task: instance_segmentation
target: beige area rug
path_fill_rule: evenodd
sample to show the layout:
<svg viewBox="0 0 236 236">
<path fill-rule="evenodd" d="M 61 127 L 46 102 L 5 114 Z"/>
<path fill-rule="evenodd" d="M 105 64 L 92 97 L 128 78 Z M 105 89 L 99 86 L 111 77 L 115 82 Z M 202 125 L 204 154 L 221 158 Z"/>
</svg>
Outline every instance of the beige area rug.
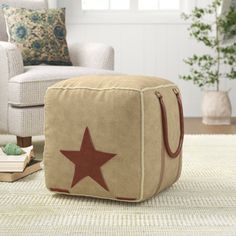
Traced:
<svg viewBox="0 0 236 236">
<path fill-rule="evenodd" d="M 180 180 L 172 187 L 149 201 L 138 204 L 132 204 L 78 197 L 73 197 L 53 194 L 45 189 L 43 171 L 34 174 L 15 183 L 0 183 L 0 235 L 80 235 L 120 235 L 124 236 L 135 235 L 212 235 L 231 235 L 236 236 L 236 136 L 185 136 L 183 170 Z M 43 143 L 42 137 L 37 137 L 34 142 L 38 158 L 42 157 Z M 12 136 L 0 136 L 0 144 L 14 140 Z"/>
</svg>

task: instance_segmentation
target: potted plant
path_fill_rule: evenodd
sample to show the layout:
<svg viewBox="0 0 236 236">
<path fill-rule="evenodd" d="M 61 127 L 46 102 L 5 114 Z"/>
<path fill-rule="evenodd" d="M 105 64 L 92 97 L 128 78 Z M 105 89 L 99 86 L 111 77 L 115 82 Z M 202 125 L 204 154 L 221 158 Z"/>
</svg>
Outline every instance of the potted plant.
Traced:
<svg viewBox="0 0 236 236">
<path fill-rule="evenodd" d="M 223 34 L 231 37 L 236 35 L 236 9 L 231 7 L 230 10 L 220 15 L 220 8 L 222 4 L 222 0 L 213 0 L 211 4 L 204 8 L 195 7 L 190 14 L 182 14 L 183 19 L 190 22 L 190 26 L 188 29 L 190 36 L 205 45 L 207 53 L 200 55 L 196 54 L 184 60 L 185 63 L 190 66 L 190 74 L 180 76 L 180 78 L 192 82 L 205 90 L 202 103 L 202 108 L 203 124 L 230 124 L 231 112 L 232 114 L 230 100 L 228 95 L 228 91 L 222 91 L 220 88 L 220 82 L 225 79 L 236 79 L 236 43 L 226 44 L 223 43 Z"/>
</svg>

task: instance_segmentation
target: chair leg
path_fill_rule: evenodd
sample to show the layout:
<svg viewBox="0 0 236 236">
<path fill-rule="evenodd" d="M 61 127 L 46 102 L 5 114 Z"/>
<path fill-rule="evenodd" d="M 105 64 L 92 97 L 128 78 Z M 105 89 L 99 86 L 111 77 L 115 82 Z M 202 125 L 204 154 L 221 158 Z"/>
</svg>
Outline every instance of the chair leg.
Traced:
<svg viewBox="0 0 236 236">
<path fill-rule="evenodd" d="M 32 145 L 32 137 L 21 137 L 17 136 L 17 145 L 21 147 L 27 147 Z"/>
</svg>

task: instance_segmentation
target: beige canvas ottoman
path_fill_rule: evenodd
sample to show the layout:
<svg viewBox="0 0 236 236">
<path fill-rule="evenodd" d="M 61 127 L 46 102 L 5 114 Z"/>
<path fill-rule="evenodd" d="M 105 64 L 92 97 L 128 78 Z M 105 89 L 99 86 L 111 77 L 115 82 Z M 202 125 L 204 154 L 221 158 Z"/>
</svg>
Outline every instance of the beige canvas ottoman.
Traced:
<svg viewBox="0 0 236 236">
<path fill-rule="evenodd" d="M 181 151 L 183 140 L 183 112 L 178 88 L 169 81 L 152 77 L 134 76 L 85 76 L 60 82 L 51 87 L 47 91 L 45 99 L 45 144 L 44 157 L 46 186 L 50 191 L 66 194 L 88 196 L 123 201 L 138 202 L 150 198 L 171 185 L 177 181 L 181 172 Z"/>
</svg>

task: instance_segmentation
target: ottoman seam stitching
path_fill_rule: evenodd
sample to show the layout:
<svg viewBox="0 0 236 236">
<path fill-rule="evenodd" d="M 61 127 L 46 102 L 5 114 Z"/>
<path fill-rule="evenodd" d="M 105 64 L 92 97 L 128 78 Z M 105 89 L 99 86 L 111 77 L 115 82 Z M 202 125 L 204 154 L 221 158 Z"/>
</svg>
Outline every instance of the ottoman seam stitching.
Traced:
<svg viewBox="0 0 236 236">
<path fill-rule="evenodd" d="M 59 193 L 65 195 L 70 195 L 79 196 L 90 197 L 102 199 L 112 200 L 114 201 L 127 202 L 134 203 L 134 202 L 136 203 L 137 202 L 138 204 L 139 200 L 125 200 L 119 199 L 112 197 L 105 197 L 94 195 L 87 194 L 77 193 L 70 193 L 72 192 L 68 193 L 64 192 L 53 191 L 49 188 L 47 186 L 47 188 L 50 192 Z"/>
<path fill-rule="evenodd" d="M 146 92 L 144 91 L 149 91 L 154 90 L 160 88 L 161 88 L 176 87 L 176 85 L 171 83 L 170 84 L 162 85 L 154 87 L 148 87 L 141 90 L 141 91 Z"/>
<path fill-rule="evenodd" d="M 178 158 L 179 158 L 178 165 L 177 175 L 175 179 L 174 183 L 177 182 L 178 178 L 179 179 L 181 171 L 182 161 L 182 152 L 181 152 Z"/>
<path fill-rule="evenodd" d="M 50 87 L 52 88 L 48 88 L 48 90 L 54 89 L 69 90 L 83 89 L 92 90 L 98 91 L 113 90 L 126 90 L 135 92 L 139 92 L 139 94 L 142 90 L 135 89 L 129 88 L 116 87 L 106 88 L 100 88 L 84 87 Z"/>
<path fill-rule="evenodd" d="M 144 188 L 143 190 L 144 186 L 144 106 L 143 93 L 144 92 L 140 91 L 140 95 L 141 109 L 141 175 L 140 192 L 140 202 L 143 198 L 144 192 L 143 194 Z"/>
<path fill-rule="evenodd" d="M 159 182 L 158 184 L 155 192 L 152 196 L 152 197 L 158 194 L 161 188 L 163 181 L 164 173 L 166 158 L 165 151 L 163 143 L 163 142 L 162 140 L 161 151 L 161 166 L 160 171 Z"/>
<path fill-rule="evenodd" d="M 69 90 L 84 89 L 99 91 L 110 90 L 125 90 L 137 92 L 143 92 L 152 90 L 160 88 L 165 88 L 169 87 L 176 86 L 175 84 L 165 84 L 167 85 L 162 85 L 154 87 L 149 87 L 142 89 L 129 88 L 121 87 L 102 88 L 85 87 L 49 87 L 48 90 L 55 89 Z"/>
</svg>

